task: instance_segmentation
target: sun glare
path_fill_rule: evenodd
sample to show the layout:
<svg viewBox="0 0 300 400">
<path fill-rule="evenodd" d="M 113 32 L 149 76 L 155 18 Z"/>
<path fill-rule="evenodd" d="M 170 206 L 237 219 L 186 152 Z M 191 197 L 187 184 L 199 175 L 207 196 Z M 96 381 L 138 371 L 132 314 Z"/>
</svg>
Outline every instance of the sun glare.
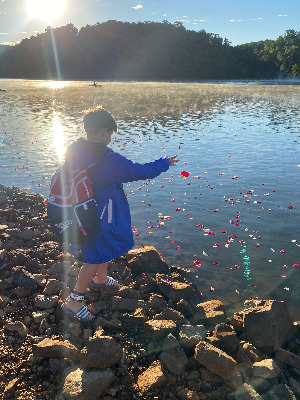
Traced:
<svg viewBox="0 0 300 400">
<path fill-rule="evenodd" d="M 57 18 L 63 11 L 65 4 L 65 0 L 28 0 L 28 14 L 30 18 L 36 17 L 44 19 L 51 21 Z"/>
</svg>

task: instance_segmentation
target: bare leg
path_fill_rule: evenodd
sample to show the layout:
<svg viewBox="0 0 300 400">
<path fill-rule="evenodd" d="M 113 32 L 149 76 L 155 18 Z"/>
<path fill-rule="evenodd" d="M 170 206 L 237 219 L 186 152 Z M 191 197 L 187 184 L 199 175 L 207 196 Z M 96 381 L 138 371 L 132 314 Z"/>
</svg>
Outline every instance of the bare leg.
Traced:
<svg viewBox="0 0 300 400">
<path fill-rule="evenodd" d="M 82 267 L 79 273 L 78 279 L 76 285 L 74 289 L 76 292 L 84 294 L 85 293 L 89 283 L 93 277 L 96 273 L 98 265 L 99 264 L 91 264 L 86 263 Z M 76 301 L 70 298 L 69 298 L 67 302 L 65 302 L 65 307 L 75 313 L 76 313 L 82 308 L 82 304 L 80 301 Z M 89 320 L 94 318 L 94 316 L 90 315 L 90 316 L 86 318 Z"/>
<path fill-rule="evenodd" d="M 106 284 L 108 280 L 107 274 L 108 262 L 105 263 L 97 265 L 96 275 L 94 276 L 93 281 L 96 284 Z M 118 282 L 115 282 L 115 286 L 120 286 Z"/>
</svg>

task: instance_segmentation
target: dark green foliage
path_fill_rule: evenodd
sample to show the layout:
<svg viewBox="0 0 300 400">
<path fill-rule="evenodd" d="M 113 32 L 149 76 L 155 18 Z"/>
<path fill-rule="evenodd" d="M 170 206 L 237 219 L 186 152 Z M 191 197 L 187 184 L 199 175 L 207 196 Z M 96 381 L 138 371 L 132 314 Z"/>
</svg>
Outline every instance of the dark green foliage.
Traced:
<svg viewBox="0 0 300 400">
<path fill-rule="evenodd" d="M 279 74 L 300 76 L 300 33 L 290 30 L 275 41 L 269 40 L 232 47 L 227 39 L 223 39 L 218 35 L 201 30 L 197 32 L 188 30 L 179 22 L 172 24 L 167 21 L 161 23 L 149 22 L 132 23 L 115 21 L 106 22 L 83 27 L 78 31 L 71 23 L 65 26 L 53 29 L 49 26 L 43 33 L 21 41 L 18 45 L 0 50 L 0 77 L 15 78 L 49 79 L 55 76 L 62 79 L 71 80 L 87 79 L 92 80 L 168 80 L 247 79 L 278 78 Z"/>
</svg>

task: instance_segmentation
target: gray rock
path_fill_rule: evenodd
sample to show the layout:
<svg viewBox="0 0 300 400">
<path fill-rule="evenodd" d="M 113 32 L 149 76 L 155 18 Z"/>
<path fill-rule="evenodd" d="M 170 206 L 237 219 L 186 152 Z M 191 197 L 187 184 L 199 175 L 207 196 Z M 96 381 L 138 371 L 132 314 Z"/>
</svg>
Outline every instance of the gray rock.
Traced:
<svg viewBox="0 0 300 400">
<path fill-rule="evenodd" d="M 164 338 L 162 345 L 162 350 L 168 350 L 176 347 L 180 347 L 180 345 L 179 343 L 176 339 L 172 334 L 169 334 L 168 336 Z"/>
<path fill-rule="evenodd" d="M 71 266 L 71 262 L 69 261 L 61 261 L 63 262 L 58 262 L 52 265 L 47 271 L 49 275 L 59 274 L 68 275 L 70 271 Z"/>
<path fill-rule="evenodd" d="M 196 307 L 195 312 L 193 316 L 188 319 L 192 325 L 203 325 L 210 329 L 214 327 L 216 324 L 223 323 L 227 321 L 225 312 L 225 308 L 222 302 L 218 300 L 212 300 L 207 302 L 199 303 Z"/>
<path fill-rule="evenodd" d="M 203 365 L 212 372 L 226 379 L 230 378 L 237 370 L 237 364 L 235 360 L 231 357 L 221 350 L 201 340 L 196 347 L 195 352 L 195 357 L 199 363 Z"/>
<path fill-rule="evenodd" d="M 300 370 L 300 357 L 295 354 L 285 350 L 281 349 L 275 349 L 275 360 L 278 360 L 286 364 L 299 370 Z"/>
<path fill-rule="evenodd" d="M 170 372 L 177 375 L 182 375 L 185 371 L 185 367 L 188 362 L 188 359 L 181 347 L 176 347 L 171 349 L 163 351 L 159 356 L 159 359 L 164 367 L 165 368 Z"/>
<path fill-rule="evenodd" d="M 118 292 L 118 296 L 122 297 L 123 298 L 127 298 L 139 300 L 144 300 L 146 297 L 145 293 L 136 290 L 130 287 L 122 286 L 121 286 Z"/>
<path fill-rule="evenodd" d="M 252 367 L 252 376 L 256 377 L 267 378 L 269 379 L 277 377 L 280 375 L 281 371 L 280 369 L 272 359 L 265 359 L 259 362 L 255 362 Z"/>
<path fill-rule="evenodd" d="M 207 330 L 203 325 L 194 326 L 190 325 L 182 325 L 178 337 L 178 339 L 183 349 L 187 350 L 194 349 L 199 342 L 205 340 L 208 331 Z"/>
<path fill-rule="evenodd" d="M 147 320 L 148 319 L 146 315 L 145 314 L 145 309 L 144 311 L 141 307 L 130 313 L 126 313 L 120 316 L 120 320 L 125 323 L 130 323 L 136 325 L 143 325 Z"/>
<path fill-rule="evenodd" d="M 293 378 L 291 377 L 288 378 L 289 382 L 289 385 L 290 387 L 293 391 L 293 393 L 297 394 L 299 397 L 300 393 L 300 383 Z"/>
<path fill-rule="evenodd" d="M 34 278 L 34 276 L 25 270 L 19 268 L 13 272 L 12 275 L 12 283 L 16 285 L 17 286 L 26 288 L 30 289 L 34 289 L 38 286 Z"/>
<path fill-rule="evenodd" d="M 142 394 L 146 393 L 150 390 L 160 387 L 166 383 L 167 382 L 167 378 L 166 377 L 162 371 L 162 366 L 160 361 L 155 361 L 138 377 L 137 382 L 137 384 Z"/>
<path fill-rule="evenodd" d="M 220 339 L 220 344 L 225 351 L 227 351 L 232 352 L 230 353 L 236 352 L 237 349 L 239 344 L 239 339 L 238 341 L 237 335 L 234 329 L 231 325 L 226 324 L 222 323 L 224 324 L 219 324 L 215 327 L 214 336 Z"/>
<path fill-rule="evenodd" d="M 166 336 L 170 333 L 173 333 L 172 334 L 176 332 L 176 325 L 174 321 L 168 320 L 148 320 L 144 325 L 144 331 L 147 336 L 155 340 Z"/>
<path fill-rule="evenodd" d="M 194 311 L 194 307 L 185 300 L 183 299 L 181 299 L 176 305 L 176 309 L 180 312 L 185 316 L 188 318 L 188 317 L 192 316 L 195 310 Z"/>
<path fill-rule="evenodd" d="M 20 235 L 20 239 L 24 240 L 25 241 L 31 240 L 33 237 L 33 233 L 30 229 L 26 228 L 22 231 L 21 231 Z"/>
<path fill-rule="evenodd" d="M 136 250 L 132 250 L 127 253 L 128 260 L 135 258 L 139 261 L 142 267 L 142 271 L 138 272 L 161 273 L 169 273 L 169 268 L 167 264 L 160 255 L 156 248 L 152 246 L 145 246 Z M 129 268 L 133 270 L 129 262 Z"/>
<path fill-rule="evenodd" d="M 35 305 L 37 308 L 44 309 L 49 309 L 56 306 L 58 303 L 58 296 L 51 296 L 41 295 L 37 295 L 35 299 Z"/>
<path fill-rule="evenodd" d="M 238 389 L 235 394 L 235 399 L 238 400 L 252 400 L 254 399 L 259 400 L 263 398 L 249 385 L 250 384 L 245 383 L 244 382 L 243 386 Z"/>
<path fill-rule="evenodd" d="M 252 344 L 248 342 L 242 341 L 240 343 L 242 346 L 243 350 L 244 350 L 246 355 L 250 360 L 252 363 L 261 361 L 262 360 L 265 358 L 263 354 Z"/>
<path fill-rule="evenodd" d="M 159 312 L 163 311 L 167 306 L 167 302 L 165 301 L 161 295 L 153 294 L 150 298 L 149 303 L 153 309 L 157 310 Z"/>
<path fill-rule="evenodd" d="M 87 367 L 106 368 L 111 366 L 117 363 L 122 359 L 123 355 L 123 350 L 121 346 L 112 338 L 108 336 L 101 336 L 89 338 L 86 347 L 83 348 L 80 353 L 80 365 Z"/>
<path fill-rule="evenodd" d="M 41 311 L 37 312 L 33 312 L 32 314 L 32 318 L 34 322 L 34 323 L 38 324 L 41 323 L 41 322 L 44 318 L 48 318 L 50 314 L 48 312 L 44 311 Z"/>
<path fill-rule="evenodd" d="M 282 301 L 268 300 L 260 301 L 260 305 L 248 310 L 244 310 L 244 319 L 243 321 L 246 339 L 255 346 L 266 351 L 272 351 L 275 347 L 280 348 L 293 328 L 293 323 L 288 311 L 287 304 Z"/>
<path fill-rule="evenodd" d="M 34 357 L 45 357 L 52 358 L 56 357 L 61 358 L 66 358 L 78 362 L 79 358 L 79 350 L 73 345 L 66 340 L 66 341 L 55 340 L 50 338 L 46 338 L 38 343 L 33 345 L 32 350 Z"/>
<path fill-rule="evenodd" d="M 196 292 L 192 286 L 190 284 L 182 282 L 168 282 L 160 278 L 159 274 L 158 277 L 158 284 L 159 288 L 164 295 L 175 304 L 177 303 L 182 299 L 190 300 L 194 301 L 196 298 Z"/>
<path fill-rule="evenodd" d="M 43 294 L 48 295 L 46 296 L 58 295 L 62 289 L 63 289 L 64 285 L 61 281 L 54 279 L 49 279 L 44 289 Z"/>
<path fill-rule="evenodd" d="M 86 370 L 78 366 L 74 366 L 67 370 L 68 373 L 66 377 L 64 382 L 62 394 L 66 400 L 98 400 L 102 394 L 109 386 L 115 378 L 114 373 L 110 369 Z"/>
<path fill-rule="evenodd" d="M 18 322 L 10 322 L 5 324 L 4 329 L 6 331 L 12 332 L 15 331 L 17 332 L 19 337 L 21 338 L 25 338 L 27 335 L 28 330 L 27 329 L 25 325 L 20 321 L 16 321 Z"/>
<path fill-rule="evenodd" d="M 112 306 L 112 310 L 120 310 L 120 311 L 124 310 L 133 311 L 137 309 L 138 308 L 142 308 L 148 311 L 150 307 L 149 303 L 146 302 L 142 300 L 138 300 L 129 298 L 124 298 L 117 296 L 113 296 L 111 301 Z"/>
<path fill-rule="evenodd" d="M 183 315 L 179 312 L 173 309 L 169 308 L 165 308 L 160 314 L 156 314 L 153 318 L 159 320 L 159 319 L 164 320 L 171 320 L 175 322 L 177 327 L 178 327 L 184 324 L 187 324 L 187 321 Z"/>
<path fill-rule="evenodd" d="M 270 389 L 268 391 L 265 395 L 264 393 L 264 399 L 267 400 L 272 400 L 276 399 L 281 400 L 296 400 L 296 397 L 288 386 L 284 384 L 279 384 L 274 386 Z"/>
<path fill-rule="evenodd" d="M 0 249 L 0 262 L 4 261 L 7 253 L 7 250 L 6 249 L 2 249 L 1 251 Z"/>
<path fill-rule="evenodd" d="M 25 269 L 29 272 L 33 274 L 38 274 L 40 271 L 40 263 L 38 259 L 36 258 L 35 258 L 31 260 L 24 265 Z"/>
</svg>

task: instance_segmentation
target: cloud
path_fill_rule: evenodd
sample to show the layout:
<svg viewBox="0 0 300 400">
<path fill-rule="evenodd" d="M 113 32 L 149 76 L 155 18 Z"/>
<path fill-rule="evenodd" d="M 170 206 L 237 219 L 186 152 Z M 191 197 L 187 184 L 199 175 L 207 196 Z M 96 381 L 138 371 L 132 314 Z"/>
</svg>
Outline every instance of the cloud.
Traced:
<svg viewBox="0 0 300 400">
<path fill-rule="evenodd" d="M 138 5 L 134 7 L 131 8 L 136 9 L 140 9 L 144 7 L 142 5 Z"/>
</svg>

